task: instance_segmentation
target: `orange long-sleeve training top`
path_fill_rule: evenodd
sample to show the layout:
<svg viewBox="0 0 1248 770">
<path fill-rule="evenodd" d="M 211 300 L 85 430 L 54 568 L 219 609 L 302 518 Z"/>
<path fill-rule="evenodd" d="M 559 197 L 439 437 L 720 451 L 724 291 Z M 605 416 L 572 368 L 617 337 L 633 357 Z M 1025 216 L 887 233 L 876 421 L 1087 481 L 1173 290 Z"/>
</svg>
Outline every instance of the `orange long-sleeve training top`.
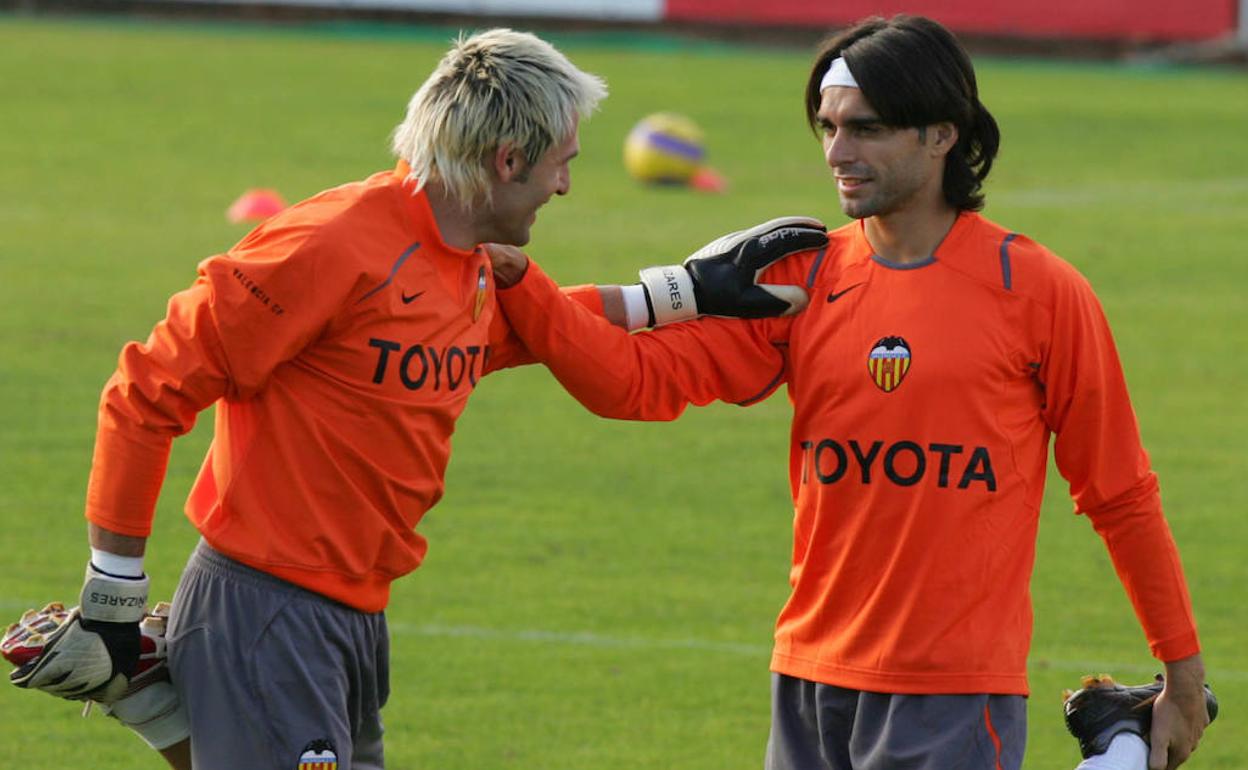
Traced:
<svg viewBox="0 0 1248 770">
<path fill-rule="evenodd" d="M 391 581 L 419 566 L 428 545 L 413 527 L 441 495 L 455 421 L 484 373 L 531 360 L 497 311 L 492 271 L 483 250 L 463 251 L 443 244 L 425 194 L 415 194 L 402 163 L 398 169 L 329 190 L 269 219 L 227 252 L 201 262 L 194 285 L 171 298 L 167 313 L 145 344 L 129 343 L 102 395 L 86 508 L 88 520 L 121 535 L 148 536 L 173 437 L 191 429 L 199 412 L 216 403 L 214 439 L 185 507 L 189 518 L 211 546 L 242 563 L 371 613 L 386 606 Z M 602 309 L 593 287 L 576 295 L 579 302 Z"/>
<path fill-rule="evenodd" d="M 1199 652 L 1197 635 L 1183 573 L 1138 429 L 1109 327 L 1090 286 L 1071 266 L 1028 239 L 970 213 L 963 214 L 929 261 L 899 265 L 874 256 L 859 221 L 832 231 L 827 249 L 787 258 L 768 270 L 766 282 L 805 285 L 811 305 L 798 317 L 748 322 L 710 318 L 629 336 L 560 296 L 556 285 L 535 266 L 499 299 L 513 329 L 577 399 L 601 416 L 662 421 L 677 417 L 688 403 L 754 403 L 785 383 L 793 406 L 789 477 L 795 509 L 790 596 L 777 621 L 772 666 L 779 673 L 850 688 L 897 693 L 1027 693 L 1026 660 L 1033 626 L 1029 590 L 1050 438 L 1076 505 L 1104 539 L 1156 657 L 1170 661 Z"/>
</svg>

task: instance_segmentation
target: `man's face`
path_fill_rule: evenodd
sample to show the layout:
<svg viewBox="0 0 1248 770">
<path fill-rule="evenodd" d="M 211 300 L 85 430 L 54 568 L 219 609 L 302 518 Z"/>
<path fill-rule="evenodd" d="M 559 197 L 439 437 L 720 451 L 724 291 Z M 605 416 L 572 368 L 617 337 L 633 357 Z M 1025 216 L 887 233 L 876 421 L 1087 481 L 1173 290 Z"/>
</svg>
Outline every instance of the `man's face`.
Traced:
<svg viewBox="0 0 1248 770">
<path fill-rule="evenodd" d="M 531 229 L 536 219 L 537 210 L 554 195 L 566 195 L 570 189 L 570 162 L 580 151 L 575 127 L 566 140 L 549 148 L 536 162 L 529 164 L 517 159 L 518 166 L 511 178 L 495 187 L 491 214 L 493 235 L 489 240 L 499 243 L 522 246 L 529 242 Z"/>
<path fill-rule="evenodd" d="M 943 155 L 933 158 L 926 145 L 924 132 L 916 128 L 901 128 L 885 125 L 858 88 L 833 86 L 823 90 L 817 121 L 822 130 L 822 143 L 826 161 L 834 173 L 841 207 L 846 215 L 859 219 L 896 213 L 925 198 L 919 192 L 939 192 L 943 170 Z"/>
</svg>

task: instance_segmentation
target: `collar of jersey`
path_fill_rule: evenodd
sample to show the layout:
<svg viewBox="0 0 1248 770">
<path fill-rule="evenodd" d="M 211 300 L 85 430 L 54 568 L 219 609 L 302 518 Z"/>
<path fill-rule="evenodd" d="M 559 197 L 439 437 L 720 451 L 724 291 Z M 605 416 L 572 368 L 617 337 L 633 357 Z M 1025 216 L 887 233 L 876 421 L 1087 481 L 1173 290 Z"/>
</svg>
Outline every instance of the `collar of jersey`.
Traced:
<svg viewBox="0 0 1248 770">
<path fill-rule="evenodd" d="M 960 212 L 953 225 L 930 256 L 917 261 L 904 263 L 891 260 L 874 253 L 865 232 L 865 220 L 858 220 L 858 237 L 870 259 L 884 268 L 895 270 L 913 270 L 929 266 L 956 252 L 956 245 L 972 228 L 975 217 L 974 212 Z"/>
<path fill-rule="evenodd" d="M 422 230 L 434 234 L 436 239 L 436 244 L 431 244 L 441 253 L 460 258 L 467 258 L 479 252 L 479 246 L 471 250 L 464 250 L 448 245 L 443 240 L 424 189 L 415 191 L 416 181 L 410 176 L 411 170 L 406 161 L 399 160 L 394 170 L 394 175 L 400 182 L 401 188 L 409 202 L 409 211 Z"/>
</svg>

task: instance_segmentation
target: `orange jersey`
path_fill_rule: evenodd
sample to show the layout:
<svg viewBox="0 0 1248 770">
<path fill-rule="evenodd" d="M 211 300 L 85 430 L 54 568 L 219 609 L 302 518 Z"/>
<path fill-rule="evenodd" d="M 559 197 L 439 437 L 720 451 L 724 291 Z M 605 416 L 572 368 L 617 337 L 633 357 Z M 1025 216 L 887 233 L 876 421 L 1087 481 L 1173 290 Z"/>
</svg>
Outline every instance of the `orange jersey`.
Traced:
<svg viewBox="0 0 1248 770">
<path fill-rule="evenodd" d="M 217 403 L 214 440 L 186 504 L 187 515 L 213 548 L 241 562 L 364 611 L 379 611 L 386 605 L 391 581 L 419 566 L 428 544 L 413 528 L 441 496 L 455 422 L 481 377 L 489 371 L 531 360 L 498 314 L 491 268 L 483 250 L 462 251 L 443 244 L 425 194 L 416 194 L 401 168 L 326 191 L 266 221 L 226 253 L 201 262 L 194 285 L 170 299 L 168 313 L 145 344 L 129 343 L 103 394 L 86 510 L 88 520 L 119 534 L 147 537 L 173 437 L 190 429 L 200 411 Z M 596 301 L 595 291 L 582 294 L 582 302 Z"/>
<path fill-rule="evenodd" d="M 769 269 L 766 282 L 805 285 L 812 301 L 797 317 L 754 321 L 705 319 L 630 336 L 559 297 L 557 288 L 535 265 L 517 286 L 500 293 L 501 305 L 515 331 L 577 399 L 604 417 L 672 420 L 690 403 L 754 403 L 785 383 L 794 409 L 790 450 L 790 482 L 795 507 L 791 594 L 777 621 L 772 667 L 779 673 L 845 687 L 893 693 L 1027 693 L 1026 662 L 1033 627 L 1029 591 L 1050 437 L 1054 433 L 1057 466 L 1069 483 L 1077 510 L 1088 515 L 1107 546 L 1157 657 L 1171 661 L 1199 651 L 1186 584 L 1134 416 L 1109 328 L 1090 286 L 1072 267 L 1036 244 L 971 213 L 962 215 L 930 261 L 900 266 L 874 257 L 860 221 L 835 229 L 825 250 L 792 256 Z"/>
</svg>

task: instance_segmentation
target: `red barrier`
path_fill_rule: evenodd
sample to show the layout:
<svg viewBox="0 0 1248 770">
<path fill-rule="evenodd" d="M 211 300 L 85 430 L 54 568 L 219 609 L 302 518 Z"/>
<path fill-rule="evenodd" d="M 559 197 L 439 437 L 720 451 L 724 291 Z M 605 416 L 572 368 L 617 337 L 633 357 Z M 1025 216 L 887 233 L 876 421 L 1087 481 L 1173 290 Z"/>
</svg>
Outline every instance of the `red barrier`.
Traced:
<svg viewBox="0 0 1248 770">
<path fill-rule="evenodd" d="M 666 18 L 673 20 L 828 27 L 843 26 L 865 16 L 910 13 L 932 17 L 956 32 L 1027 38 L 1072 38 L 1137 41 L 1179 41 L 1217 39 L 1236 33 L 1237 0 L 1019 0 L 1010 3 L 997 0 L 911 0 L 900 2 L 870 0 L 667 0 Z"/>
</svg>

